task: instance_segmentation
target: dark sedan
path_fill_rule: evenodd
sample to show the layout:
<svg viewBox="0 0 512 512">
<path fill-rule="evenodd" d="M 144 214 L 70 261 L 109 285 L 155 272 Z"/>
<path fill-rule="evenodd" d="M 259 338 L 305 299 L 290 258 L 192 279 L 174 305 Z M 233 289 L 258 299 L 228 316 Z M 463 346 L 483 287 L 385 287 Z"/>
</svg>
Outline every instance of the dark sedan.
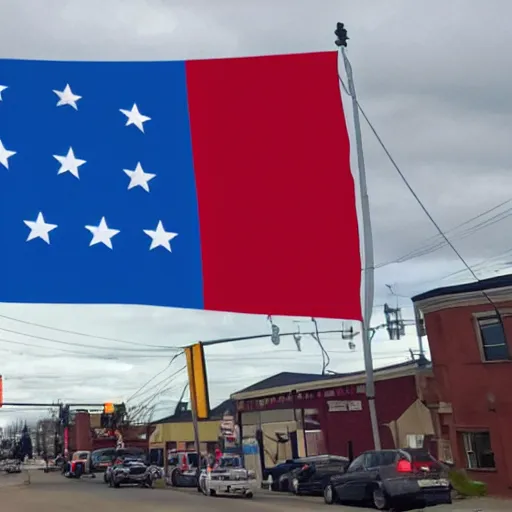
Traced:
<svg viewBox="0 0 512 512">
<path fill-rule="evenodd" d="M 301 457 L 299 458 L 289 459 L 274 466 L 274 467 L 265 469 L 263 473 L 263 480 L 270 482 L 271 488 L 274 491 L 286 492 L 290 490 L 291 481 L 297 470 L 299 470 L 309 464 L 335 458 L 337 456 L 325 455 L 316 455 L 318 456 Z"/>
<path fill-rule="evenodd" d="M 307 494 L 310 495 L 322 495 L 324 488 L 332 476 L 341 474 L 345 472 L 350 463 L 348 458 L 340 456 L 329 456 L 329 457 L 307 463 L 302 468 L 292 471 L 289 477 L 291 490 L 294 494 L 299 495 Z"/>
<path fill-rule="evenodd" d="M 339 503 L 353 503 L 373 505 L 377 510 L 386 510 L 393 507 L 404 510 L 424 507 L 430 505 L 451 504 L 450 484 L 440 464 L 417 464 L 413 455 L 406 450 L 392 450 L 370 451 L 364 453 L 352 461 L 346 472 L 331 476 L 324 488 L 324 499 L 327 504 Z"/>
</svg>

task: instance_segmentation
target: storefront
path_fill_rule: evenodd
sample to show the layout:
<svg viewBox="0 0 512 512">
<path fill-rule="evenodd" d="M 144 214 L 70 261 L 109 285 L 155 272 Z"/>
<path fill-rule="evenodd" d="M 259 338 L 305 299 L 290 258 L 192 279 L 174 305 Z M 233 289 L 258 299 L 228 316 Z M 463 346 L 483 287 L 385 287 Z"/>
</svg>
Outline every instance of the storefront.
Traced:
<svg viewBox="0 0 512 512">
<path fill-rule="evenodd" d="M 283 373 L 272 377 L 232 395 L 241 419 L 242 438 L 260 438 L 264 455 L 264 466 L 268 467 L 286 458 L 321 454 L 348 455 L 348 446 L 350 441 L 356 454 L 373 448 L 373 439 L 365 390 L 365 372 L 358 372 L 334 377 L 314 376 L 306 382 L 303 374 L 286 374 L 287 383 L 282 385 Z M 422 401 L 417 386 L 419 370 L 415 362 L 375 370 L 376 390 L 376 402 L 382 448 L 404 447 L 413 443 L 417 446 L 419 440 L 429 448 L 429 440 L 435 437 L 433 414 Z M 297 383 L 293 383 L 293 375 L 297 376 Z"/>
<path fill-rule="evenodd" d="M 154 460 L 167 465 L 169 460 L 176 451 L 195 451 L 194 430 L 191 415 L 185 404 L 185 408 L 177 411 L 174 415 L 164 418 L 153 423 L 154 429 L 149 442 L 150 453 Z M 227 426 L 235 430 L 235 422 L 228 419 L 234 420 L 234 404 L 231 400 L 227 400 L 211 410 L 210 420 L 202 420 L 198 422 L 200 449 L 202 454 L 213 453 L 217 447 L 224 444 L 224 434 L 228 435 Z"/>
</svg>

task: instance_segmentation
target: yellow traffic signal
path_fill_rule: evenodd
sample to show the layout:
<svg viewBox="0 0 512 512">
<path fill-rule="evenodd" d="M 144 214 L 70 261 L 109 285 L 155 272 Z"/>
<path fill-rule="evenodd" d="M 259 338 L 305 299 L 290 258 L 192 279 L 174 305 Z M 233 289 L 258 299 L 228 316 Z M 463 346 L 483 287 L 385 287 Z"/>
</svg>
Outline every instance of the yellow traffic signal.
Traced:
<svg viewBox="0 0 512 512">
<path fill-rule="evenodd" d="M 191 401 L 196 411 L 197 419 L 204 420 L 209 418 L 210 411 L 209 406 L 208 385 L 207 380 L 205 359 L 203 346 L 200 342 L 186 348 L 185 352 L 187 363 Z"/>
<path fill-rule="evenodd" d="M 104 413 L 107 414 L 113 414 L 115 411 L 115 407 L 113 403 L 105 403 L 104 406 Z"/>
</svg>

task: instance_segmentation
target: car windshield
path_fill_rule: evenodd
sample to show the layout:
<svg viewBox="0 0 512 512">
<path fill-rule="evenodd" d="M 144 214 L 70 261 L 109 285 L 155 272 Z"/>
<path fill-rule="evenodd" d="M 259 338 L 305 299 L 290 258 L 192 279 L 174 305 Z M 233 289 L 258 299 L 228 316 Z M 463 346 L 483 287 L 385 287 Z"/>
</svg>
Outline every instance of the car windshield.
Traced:
<svg viewBox="0 0 512 512">
<path fill-rule="evenodd" d="M 196 453 L 188 453 L 187 456 L 189 466 L 197 467 L 198 463 L 198 457 Z"/>
<path fill-rule="evenodd" d="M 114 449 L 107 449 L 109 450 L 93 451 L 91 455 L 91 459 L 96 462 L 96 461 L 100 461 L 111 460 L 112 458 L 115 454 L 116 453 Z"/>
<path fill-rule="evenodd" d="M 219 467 L 223 468 L 226 467 L 239 467 L 241 466 L 241 462 L 239 457 L 222 457 L 219 463 Z"/>
</svg>

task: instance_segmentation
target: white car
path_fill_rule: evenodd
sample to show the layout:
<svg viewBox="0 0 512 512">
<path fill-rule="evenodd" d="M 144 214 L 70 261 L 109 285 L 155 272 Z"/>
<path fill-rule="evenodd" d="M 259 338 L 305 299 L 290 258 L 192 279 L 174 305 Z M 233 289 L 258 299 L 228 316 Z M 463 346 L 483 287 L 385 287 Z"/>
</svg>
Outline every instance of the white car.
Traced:
<svg viewBox="0 0 512 512">
<path fill-rule="evenodd" d="M 252 498 L 258 486 L 254 472 L 246 470 L 243 466 L 239 457 L 233 456 L 224 456 L 214 468 L 201 471 L 199 479 L 199 485 L 203 493 L 207 496 L 215 496 L 219 494 L 240 494 L 248 498 Z"/>
</svg>

